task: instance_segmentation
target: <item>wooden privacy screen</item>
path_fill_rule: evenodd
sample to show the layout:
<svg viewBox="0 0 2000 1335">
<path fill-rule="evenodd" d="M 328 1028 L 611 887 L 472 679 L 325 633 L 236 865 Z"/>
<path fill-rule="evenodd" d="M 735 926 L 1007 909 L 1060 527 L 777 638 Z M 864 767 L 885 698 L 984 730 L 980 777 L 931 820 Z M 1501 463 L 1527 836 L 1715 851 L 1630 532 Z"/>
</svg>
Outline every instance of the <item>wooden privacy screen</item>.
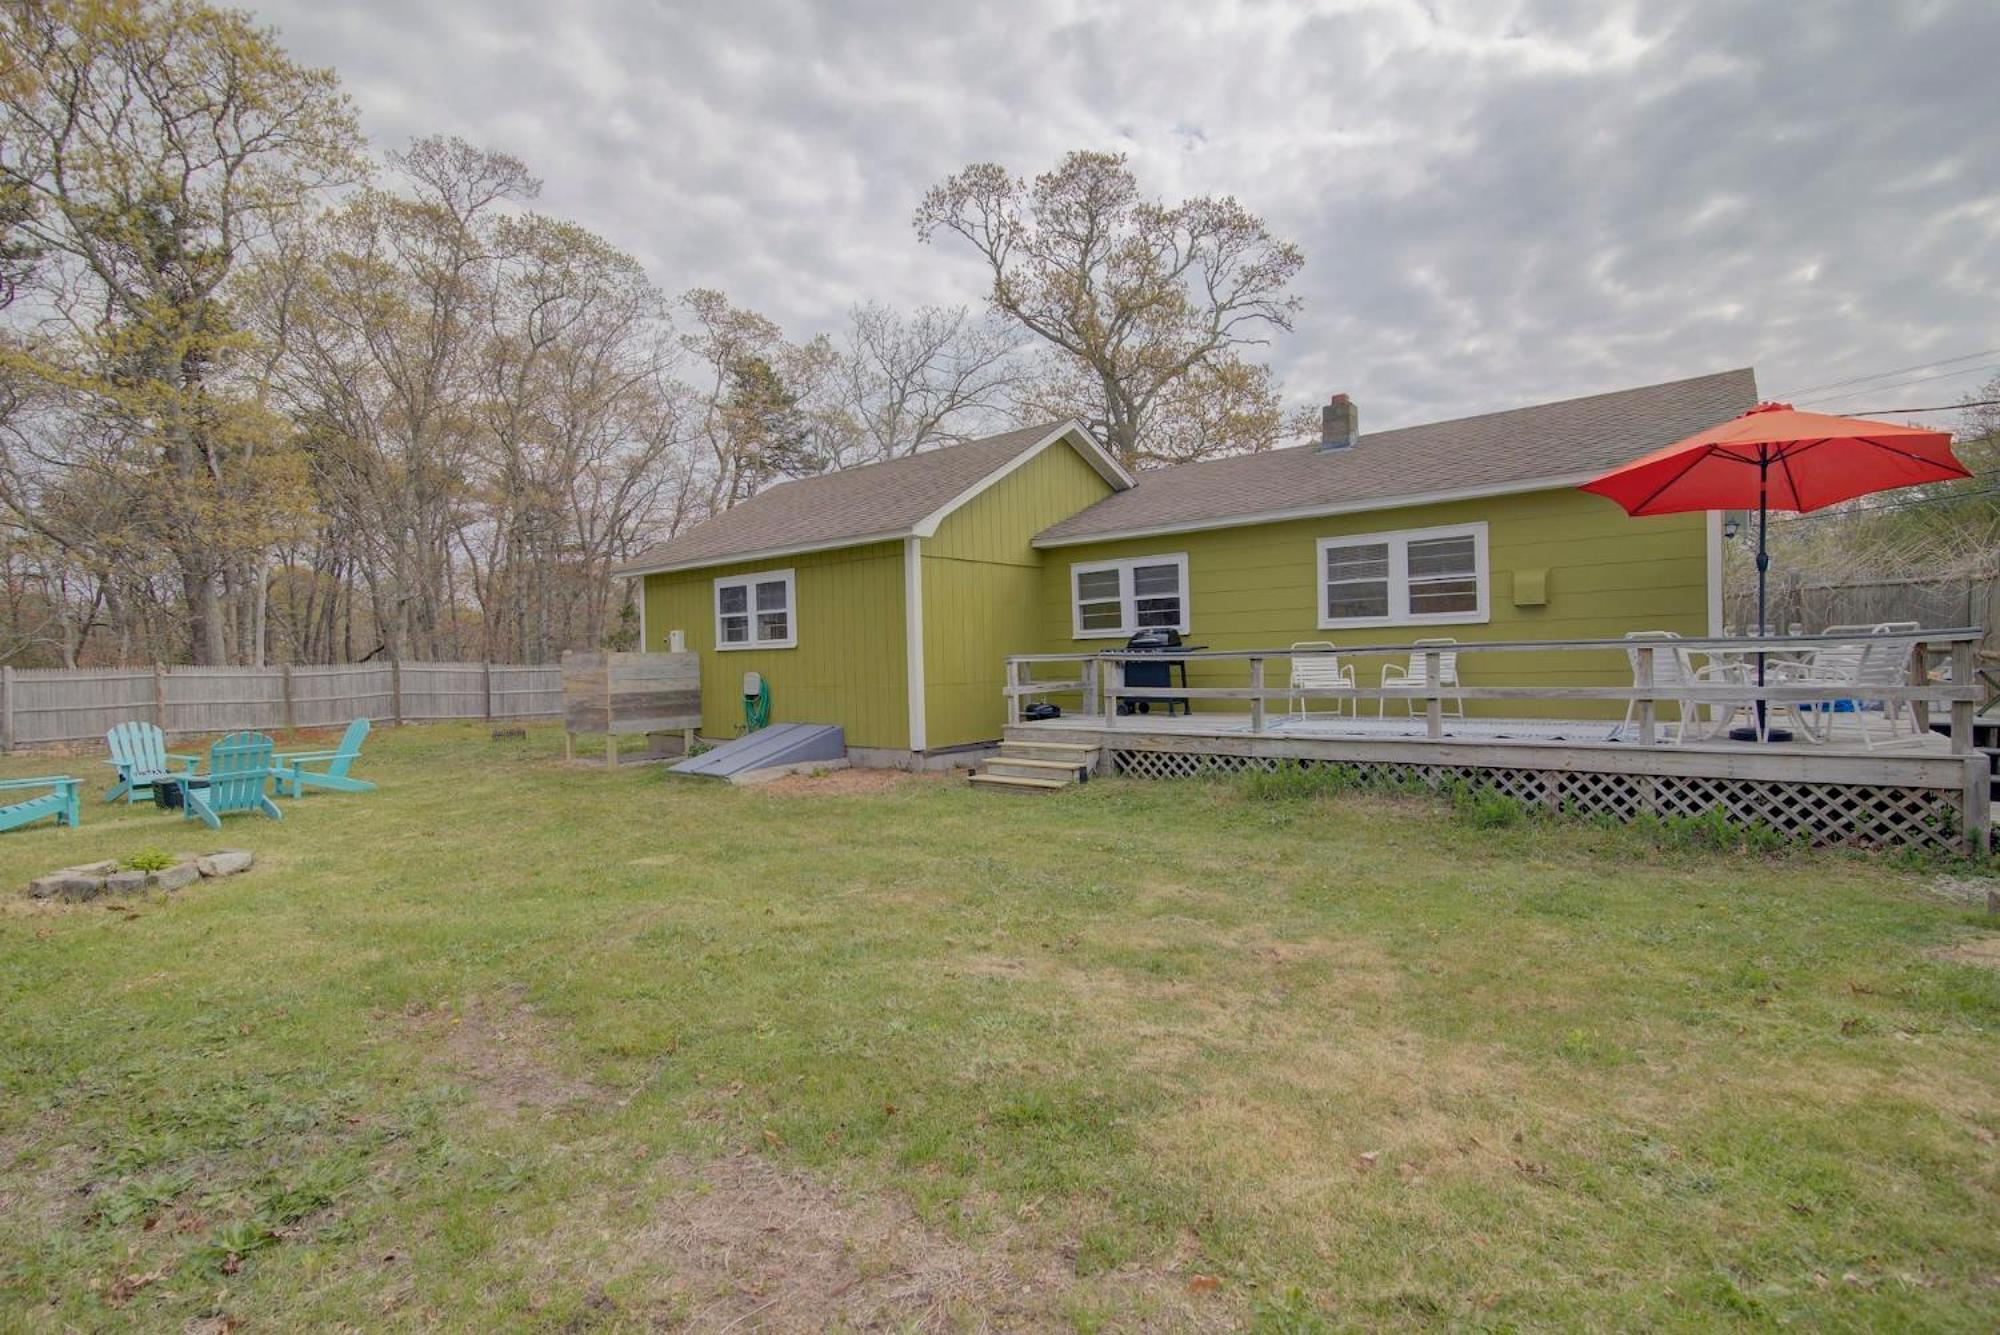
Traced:
<svg viewBox="0 0 2000 1335">
<path fill-rule="evenodd" d="M 606 734 L 612 741 L 607 759 L 615 755 L 616 736 L 677 731 L 690 733 L 701 725 L 700 668 L 698 655 L 691 653 L 565 652 L 561 664 L 565 728 L 567 734 Z"/>
</svg>

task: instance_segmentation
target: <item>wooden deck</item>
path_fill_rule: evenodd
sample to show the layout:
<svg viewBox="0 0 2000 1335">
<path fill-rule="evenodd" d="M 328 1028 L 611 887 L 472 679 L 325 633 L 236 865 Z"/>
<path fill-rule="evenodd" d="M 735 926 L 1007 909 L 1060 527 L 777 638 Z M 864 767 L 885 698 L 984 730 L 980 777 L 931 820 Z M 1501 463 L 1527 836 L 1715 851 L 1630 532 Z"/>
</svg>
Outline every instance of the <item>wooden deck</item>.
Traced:
<svg viewBox="0 0 2000 1335">
<path fill-rule="evenodd" d="M 1908 728 L 1892 730 L 1876 712 L 1861 715 L 1844 717 L 1837 738 L 1826 743 L 1801 737 L 1786 741 L 1754 742 L 1691 738 L 1684 743 L 1654 743 L 1651 749 L 1739 756 L 1752 747 L 1763 753 L 1832 757 L 1951 756 L 1950 737 L 1934 732 L 1914 737 Z M 1221 738 L 1248 737 L 1253 729 L 1249 714 L 1206 711 L 1192 714 L 1068 715 L 1054 720 L 1026 721 L 1008 726 L 1010 735 L 1068 734 L 1080 731 L 1106 734 L 1105 740 L 1141 735 L 1170 735 Z M 1446 717 L 1442 722 L 1444 741 L 1487 744 L 1640 746 L 1636 730 L 1608 720 L 1469 718 Z M 1359 741 L 1430 741 L 1423 716 L 1354 717 L 1315 713 L 1308 716 L 1286 715 L 1266 718 L 1262 733 L 1264 737 Z M 1867 731 L 1864 742 L 1856 721 Z"/>
<path fill-rule="evenodd" d="M 1009 661 L 1010 741 L 1064 742 L 1091 747 L 1100 772 L 1166 779 L 1290 763 L 1343 765 L 1369 776 L 1434 785 L 1456 781 L 1497 788 L 1520 800 L 1583 815 L 1630 819 L 1704 816 L 1718 810 L 1735 823 L 1762 825 L 1811 844 L 1986 848 L 1994 780 L 1991 754 L 1975 747 L 1975 688 L 1950 684 L 1971 681 L 1970 650 L 1978 631 L 1924 632 L 1952 657 L 1944 681 L 1911 671 L 1916 683 L 1855 687 L 1797 678 L 1767 684 L 1654 682 L 1646 649 L 1632 685 L 1542 687 L 1466 685 L 1431 689 L 1413 698 L 1363 686 L 1350 692 L 1340 715 L 1316 701 L 1307 717 L 1288 711 L 1287 690 L 1265 680 L 1266 662 L 1286 658 L 1286 651 L 1188 653 L 1187 660 L 1207 667 L 1243 659 L 1248 685 L 1138 688 L 1124 681 L 1125 653 L 1020 656 Z M 1893 729 L 1881 709 L 1840 714 L 1831 740 L 1738 741 L 1725 734 L 1677 738 L 1674 722 L 1688 708 L 1748 718 L 1745 701 L 1763 700 L 1769 709 L 1823 709 L 1857 694 L 1901 707 L 1905 722 Z M 1506 701 L 1573 701 L 1579 714 L 1631 706 L 1630 725 L 1604 719 L 1506 717 Z M 1169 698 L 1193 700 L 1196 713 L 1116 714 L 1113 700 L 1144 700 L 1160 711 Z M 1020 720 L 1019 701 L 1054 697 L 1070 712 L 1051 720 Z M 1519 652 L 1529 644 L 1458 645 L 1459 656 Z M 1741 653 L 1742 641 L 1684 641 L 1677 647 Z M 1574 642 L 1575 650 L 1630 649 L 1620 642 Z M 1940 730 L 1912 728 L 1911 713 L 1945 726 Z M 1078 674 L 1048 681 L 1039 674 L 1052 668 Z M 1377 700 L 1388 700 L 1387 717 L 1374 714 Z"/>
</svg>

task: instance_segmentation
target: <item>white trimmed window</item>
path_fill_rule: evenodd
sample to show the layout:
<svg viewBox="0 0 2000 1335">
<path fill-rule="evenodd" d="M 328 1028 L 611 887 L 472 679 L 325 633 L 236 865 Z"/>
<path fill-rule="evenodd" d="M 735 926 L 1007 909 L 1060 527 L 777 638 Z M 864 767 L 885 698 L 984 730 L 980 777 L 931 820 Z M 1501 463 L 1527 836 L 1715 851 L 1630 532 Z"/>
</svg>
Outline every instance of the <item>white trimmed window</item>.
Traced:
<svg viewBox="0 0 2000 1335">
<path fill-rule="evenodd" d="M 1185 553 L 1072 565 L 1073 631 L 1075 638 L 1125 637 L 1146 628 L 1170 628 L 1186 634 L 1190 629 L 1187 584 L 1187 557 Z"/>
<path fill-rule="evenodd" d="M 787 569 L 715 579 L 714 586 L 716 625 L 715 645 L 719 650 L 791 648 L 797 646 L 794 570 Z"/>
<path fill-rule="evenodd" d="M 1488 525 L 1478 524 L 1322 539 L 1317 544 L 1321 596 L 1319 628 L 1481 623 L 1489 619 Z"/>
</svg>

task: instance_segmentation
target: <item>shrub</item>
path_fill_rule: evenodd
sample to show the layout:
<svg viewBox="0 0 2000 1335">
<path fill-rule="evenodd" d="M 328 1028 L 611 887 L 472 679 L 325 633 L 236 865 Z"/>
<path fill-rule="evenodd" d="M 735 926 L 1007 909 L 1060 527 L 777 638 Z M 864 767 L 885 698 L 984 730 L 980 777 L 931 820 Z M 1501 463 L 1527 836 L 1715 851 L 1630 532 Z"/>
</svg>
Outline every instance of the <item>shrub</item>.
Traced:
<svg viewBox="0 0 2000 1335">
<path fill-rule="evenodd" d="M 1477 789 L 1458 805 L 1460 812 L 1477 829 L 1493 829 L 1509 827 L 1520 823 L 1526 819 L 1527 811 L 1518 800 L 1492 789 Z"/>
<path fill-rule="evenodd" d="M 1716 804 L 1697 816 L 1674 816 L 1661 822 L 1658 837 L 1660 842 L 1679 847 L 1720 852 L 1739 850 L 1763 853 L 1787 848 L 1793 841 L 1761 820 L 1740 826 L 1732 823 L 1721 806 Z"/>
<path fill-rule="evenodd" d="M 174 865 L 176 859 L 171 855 L 156 848 L 146 848 L 137 851 L 122 859 L 121 866 L 126 871 L 150 872 L 163 870 Z"/>
<path fill-rule="evenodd" d="M 1309 764 L 1294 760 L 1283 760 L 1270 770 L 1257 767 L 1248 768 L 1236 777 L 1239 790 L 1243 797 L 1262 801 L 1314 799 L 1338 796 L 1358 786 L 1358 774 L 1351 766 Z"/>
</svg>

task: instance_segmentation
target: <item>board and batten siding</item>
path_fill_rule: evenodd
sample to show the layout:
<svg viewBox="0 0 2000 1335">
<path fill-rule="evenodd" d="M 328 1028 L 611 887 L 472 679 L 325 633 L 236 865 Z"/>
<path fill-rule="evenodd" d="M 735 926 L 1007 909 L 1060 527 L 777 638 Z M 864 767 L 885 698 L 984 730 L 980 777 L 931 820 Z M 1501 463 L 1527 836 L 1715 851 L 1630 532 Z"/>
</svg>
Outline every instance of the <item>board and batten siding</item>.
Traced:
<svg viewBox="0 0 2000 1335">
<path fill-rule="evenodd" d="M 771 721 L 837 724 L 844 729 L 849 746 L 907 750 L 909 737 L 904 628 L 905 584 L 903 544 L 890 542 L 645 576 L 646 651 L 665 652 L 672 629 L 685 631 L 687 648 L 701 656 L 702 734 L 710 739 L 732 739 L 743 730 L 741 680 L 748 670 L 762 673 L 771 694 Z M 784 569 L 794 570 L 796 647 L 717 650 L 713 582 L 719 578 Z"/>
<path fill-rule="evenodd" d="M 1005 724 L 1005 658 L 1038 645 L 1044 616 L 1046 558 L 1031 546 L 1033 535 L 1109 495 L 1112 487 L 1072 448 L 1059 441 L 1011 472 L 947 517 L 921 547 L 927 749 L 934 750 L 999 740 Z"/>
<path fill-rule="evenodd" d="M 1117 647 L 1121 640 L 1073 638 L 1069 573 L 1073 564 L 1185 552 L 1189 560 L 1190 642 L 1216 649 L 1283 648 L 1295 642 L 1321 640 L 1341 645 L 1404 643 L 1420 638 L 1448 637 L 1467 642 L 1486 640 L 1617 638 L 1632 630 L 1666 630 L 1693 637 L 1709 634 L 1708 516 L 1701 514 L 1632 518 L 1611 502 L 1572 488 L 1046 549 L 1040 648 L 1051 652 Z M 1318 540 L 1479 522 L 1489 526 L 1489 620 L 1484 623 L 1320 629 Z M 1622 652 L 1600 654 L 1513 653 L 1461 661 L 1461 675 L 1468 685 L 1627 685 L 1630 668 Z M 1473 712 L 1578 716 L 1590 706 L 1562 702 L 1505 701 Z M 1198 661 L 1191 666 L 1190 685 L 1246 685 L 1247 669 L 1239 663 L 1202 670 Z M 1545 605 L 1516 606 L 1516 573 L 1546 571 Z M 1359 685 L 1377 686 L 1385 657 L 1353 659 Z M 1267 686 L 1282 689 L 1290 667 L 1280 659 L 1267 665 Z"/>
</svg>

